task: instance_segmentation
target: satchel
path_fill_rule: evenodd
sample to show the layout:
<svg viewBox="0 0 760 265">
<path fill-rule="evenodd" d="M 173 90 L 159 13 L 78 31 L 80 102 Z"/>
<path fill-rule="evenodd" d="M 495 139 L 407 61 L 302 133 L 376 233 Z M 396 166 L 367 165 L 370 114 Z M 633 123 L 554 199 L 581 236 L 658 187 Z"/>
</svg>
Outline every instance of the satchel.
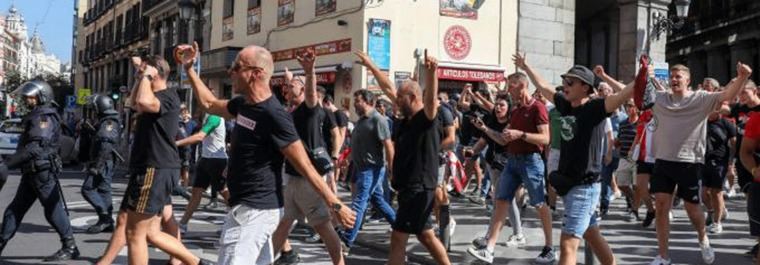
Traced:
<svg viewBox="0 0 760 265">
<path fill-rule="evenodd" d="M 506 167 L 508 158 L 507 157 L 504 153 L 496 153 L 496 151 L 493 155 L 493 160 L 491 164 L 491 167 L 497 170 L 502 171 Z"/>
<path fill-rule="evenodd" d="M 563 196 L 567 194 L 574 185 L 575 187 L 576 181 L 564 175 L 563 175 L 558 171 L 554 171 L 549 174 L 548 179 L 550 184 L 555 190 L 559 196 Z"/>
<path fill-rule="evenodd" d="M 320 147 L 309 150 L 309 156 L 312 163 L 315 168 L 320 175 L 323 175 L 333 170 L 334 166 L 332 159 L 328 153 L 326 148 L 322 147 Z"/>
</svg>

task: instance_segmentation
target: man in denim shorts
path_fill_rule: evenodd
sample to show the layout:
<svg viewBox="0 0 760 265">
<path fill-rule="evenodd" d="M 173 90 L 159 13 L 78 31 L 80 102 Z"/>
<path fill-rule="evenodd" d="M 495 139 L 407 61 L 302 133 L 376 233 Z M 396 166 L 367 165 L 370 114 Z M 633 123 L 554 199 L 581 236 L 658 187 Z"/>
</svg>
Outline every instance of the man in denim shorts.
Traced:
<svg viewBox="0 0 760 265">
<path fill-rule="evenodd" d="M 538 89 L 546 98 L 551 99 L 559 112 L 562 126 L 559 167 L 556 174 L 567 181 L 569 187 L 563 189 L 556 185 L 559 194 L 563 196 L 565 213 L 560 241 L 560 255 L 559 264 L 576 264 L 577 250 L 583 237 L 589 244 L 602 264 L 614 264 L 614 257 L 598 226 L 596 210 L 600 203 L 602 162 L 604 153 L 603 140 L 606 136 L 603 121 L 632 96 L 633 90 L 632 84 L 619 93 L 603 98 L 589 98 L 594 92 L 594 74 L 584 66 L 575 66 L 562 76 L 565 93 L 556 93 L 552 86 L 526 64 L 524 55 L 516 54 L 514 58 L 516 66 L 526 72 Z M 556 181 L 553 176 L 549 180 Z"/>
<path fill-rule="evenodd" d="M 542 223 L 545 240 L 545 245 L 536 260 L 539 263 L 551 263 L 556 259 L 552 245 L 552 230 L 550 209 L 545 202 L 544 162 L 541 157 L 542 146 L 549 144 L 550 137 L 548 113 L 543 103 L 533 98 L 528 91 L 528 77 L 520 72 L 508 76 L 508 91 L 515 102 L 516 106 L 512 111 L 510 125 L 503 131 L 502 135 L 507 143 L 507 152 L 508 161 L 502 173 L 496 191 L 495 209 L 490 222 L 487 244 L 483 247 L 467 249 L 469 253 L 483 262 L 493 263 L 493 252 L 511 203 L 518 188 L 522 185 L 527 189 L 531 205 L 537 208 Z"/>
</svg>

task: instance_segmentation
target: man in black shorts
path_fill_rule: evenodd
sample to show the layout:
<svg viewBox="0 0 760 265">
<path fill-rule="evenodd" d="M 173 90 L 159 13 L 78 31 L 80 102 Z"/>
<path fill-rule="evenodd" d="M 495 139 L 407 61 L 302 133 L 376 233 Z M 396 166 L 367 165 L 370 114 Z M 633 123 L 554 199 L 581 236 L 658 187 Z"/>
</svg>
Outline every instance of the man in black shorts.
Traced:
<svg viewBox="0 0 760 265">
<path fill-rule="evenodd" d="M 366 54 L 356 51 L 360 64 L 368 68 L 378 79 L 378 83 L 385 94 L 394 101 L 404 117 L 394 125 L 394 149 L 399 151 L 394 157 L 391 184 L 398 193 L 398 207 L 395 221 L 392 225 L 393 231 L 391 235 L 390 251 L 388 264 L 405 264 L 406 248 L 410 234 L 414 234 L 438 264 L 450 264 L 445 248 L 433 233 L 431 215 L 437 181 L 440 144 L 437 92 L 438 88 L 437 71 L 437 59 L 427 56 L 426 49 L 424 60 L 425 69 L 418 70 L 424 72 L 426 88 L 424 92 L 417 82 L 405 81 L 397 92 L 393 84 L 377 67 Z"/>
<path fill-rule="evenodd" d="M 226 131 L 224 119 L 216 115 L 206 115 L 202 127 L 200 131 L 186 138 L 177 141 L 176 144 L 179 147 L 202 143 L 201 150 L 201 158 L 196 164 L 196 171 L 190 200 L 182 218 L 179 223 L 180 227 L 183 232 L 187 232 L 187 224 L 200 203 L 203 192 L 210 186 L 216 191 L 221 191 L 224 186 L 224 180 L 222 174 L 227 165 L 227 153 L 225 140 L 226 136 Z M 211 201 L 217 199 L 212 196 Z"/>
<path fill-rule="evenodd" d="M 171 71 L 169 65 L 160 55 L 144 58 L 136 78 L 138 85 L 137 90 L 133 92 L 133 107 L 138 113 L 134 144 L 130 159 L 130 178 L 122 206 L 127 213 L 127 222 L 126 231 L 130 262 L 134 264 L 148 264 L 148 241 L 163 251 L 187 264 L 200 264 L 202 261 L 187 250 L 177 238 L 160 230 L 161 215 L 166 205 L 171 203 L 171 192 L 179 177 L 180 163 L 178 151 L 174 140 L 178 130 L 180 101 L 176 90 L 166 87 L 166 79 Z"/>
<path fill-rule="evenodd" d="M 733 147 L 735 143 L 737 134 L 735 125 L 726 119 L 720 117 L 719 111 L 715 111 L 708 117 L 707 132 L 707 145 L 705 157 L 705 165 L 703 173 L 702 186 L 706 189 L 703 189 L 703 203 L 707 211 L 707 220 L 706 224 L 709 233 L 716 234 L 722 233 L 723 229 L 721 221 L 724 217 L 724 213 L 726 210 L 723 194 L 723 184 L 725 183 L 730 157 L 733 157 Z M 727 108 L 727 104 L 722 106 Z"/>
</svg>

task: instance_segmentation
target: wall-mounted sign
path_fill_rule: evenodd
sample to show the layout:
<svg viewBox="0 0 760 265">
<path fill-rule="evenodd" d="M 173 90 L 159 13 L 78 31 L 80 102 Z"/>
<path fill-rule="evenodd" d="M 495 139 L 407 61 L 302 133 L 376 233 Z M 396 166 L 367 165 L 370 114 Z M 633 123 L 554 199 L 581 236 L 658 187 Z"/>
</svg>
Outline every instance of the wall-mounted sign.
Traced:
<svg viewBox="0 0 760 265">
<path fill-rule="evenodd" d="M 302 53 L 304 51 L 310 48 L 313 49 L 317 56 L 326 55 L 351 51 L 351 39 L 342 39 L 344 40 L 339 40 L 311 45 L 295 48 L 277 51 L 272 52 L 273 59 L 275 62 L 295 59 L 296 54 Z"/>
<path fill-rule="evenodd" d="M 380 90 L 380 87 L 378 82 L 377 79 L 372 72 L 368 70 L 367 73 L 367 89 L 370 90 Z M 382 72 L 385 76 L 389 76 L 389 73 L 386 71 L 382 71 Z"/>
<path fill-rule="evenodd" d="M 323 73 L 316 73 L 317 83 L 321 85 L 333 84 L 336 80 L 336 72 L 325 72 Z M 285 84 L 285 77 L 283 76 L 273 76 L 270 80 L 270 85 L 273 86 L 280 86 Z"/>
<path fill-rule="evenodd" d="M 370 19 L 368 25 L 367 53 L 369 57 L 377 66 L 380 70 L 389 70 L 390 66 L 390 43 L 391 21 L 380 19 Z"/>
<path fill-rule="evenodd" d="M 78 105 L 86 105 L 88 101 L 88 98 L 92 93 L 91 89 L 87 88 L 80 88 L 78 89 L 77 90 L 77 99 L 76 101 Z"/>
<path fill-rule="evenodd" d="M 331 13 L 336 11 L 336 0 L 316 0 L 315 16 L 320 16 L 326 14 Z"/>
<path fill-rule="evenodd" d="M 294 22 L 295 4 L 295 0 L 279 0 L 278 5 L 278 13 L 277 26 L 284 26 L 290 24 Z"/>
<path fill-rule="evenodd" d="M 256 7 L 248 10 L 247 17 L 247 34 L 249 35 L 257 33 L 259 33 L 261 29 L 261 7 Z"/>
<path fill-rule="evenodd" d="M 228 17 L 223 20 L 222 31 L 223 36 L 222 37 L 222 41 L 224 41 L 231 40 L 234 36 L 234 17 Z"/>
<path fill-rule="evenodd" d="M 444 35 L 443 40 L 444 49 L 449 56 L 450 57 L 455 60 L 462 60 L 466 58 L 469 54 L 472 47 L 472 40 L 468 31 L 463 27 L 458 25 L 454 25 L 449 28 Z"/>
<path fill-rule="evenodd" d="M 478 15 L 478 10 L 474 6 L 479 1 L 475 0 L 440 0 L 440 15 L 443 16 L 471 19 L 477 19 Z"/>
<path fill-rule="evenodd" d="M 412 78 L 412 72 L 398 71 L 394 73 L 394 79 L 396 84 L 396 88 L 398 89 L 400 88 L 402 83 L 407 80 Z"/>
</svg>

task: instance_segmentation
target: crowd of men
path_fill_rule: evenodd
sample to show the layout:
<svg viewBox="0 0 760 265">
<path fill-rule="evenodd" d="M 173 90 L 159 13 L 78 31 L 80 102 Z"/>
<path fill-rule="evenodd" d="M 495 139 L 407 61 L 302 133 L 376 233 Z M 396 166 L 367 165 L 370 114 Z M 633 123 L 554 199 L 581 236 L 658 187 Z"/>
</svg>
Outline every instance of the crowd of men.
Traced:
<svg viewBox="0 0 760 265">
<path fill-rule="evenodd" d="M 204 118 L 195 131 L 180 124 L 188 122 L 176 89 L 166 85 L 171 65 L 160 56 L 136 56 L 131 59 L 137 72 L 129 100 L 136 115 L 129 160 L 129 183 L 114 221 L 111 188 L 116 163 L 123 159 L 117 151 L 124 127 L 110 97 L 94 95 L 90 104 L 97 116 L 93 131 L 82 194 L 99 215 L 98 221 L 87 229 L 88 233 L 111 232 L 111 240 L 96 264 L 111 264 L 123 247 L 128 247 L 129 264 L 148 264 L 148 243 L 171 256 L 170 264 L 211 264 L 188 251 L 180 241 L 209 186 L 229 206 L 219 237 L 219 264 L 294 264 L 301 260 L 287 238 L 296 223 L 307 224 L 314 232 L 306 241 L 323 243 L 333 264 L 343 264 L 365 222 L 382 219 L 391 224 L 389 264 L 405 264 L 409 236 L 414 234 L 438 264 L 450 264 L 447 252 L 456 225 L 448 197 L 450 192 L 465 196 L 467 184 L 458 181 L 474 176 L 472 202 L 483 206 L 491 218 L 482 236 L 474 238 L 468 253 L 479 260 L 492 264 L 501 229 L 507 224 L 513 229 L 505 245 L 519 248 L 529 241 L 522 229 L 521 208 L 528 204 L 537 211 L 545 243 L 536 258 L 536 263 L 576 264 L 578 246 L 584 239 L 602 264 L 617 264 L 599 225 L 610 212 L 610 200 L 624 195 L 627 207 L 623 214 L 629 222 L 641 221 L 644 228 L 656 225 L 658 252 L 651 265 L 671 265 L 669 249 L 670 221 L 673 205 L 682 203 L 697 235 L 697 241 L 703 261 L 711 265 L 716 259 L 707 234 L 720 234 L 727 214 L 723 191 L 733 194 L 737 185 L 747 194 L 750 234 L 760 238 L 760 203 L 751 200 L 760 193 L 760 176 L 757 151 L 760 144 L 760 102 L 749 65 L 736 64 L 737 77 L 723 87 L 711 78 L 692 91 L 690 70 L 681 64 L 672 66 L 667 87 L 653 79 L 646 55 L 634 81 L 625 85 L 607 74 L 602 67 L 574 66 L 561 76 L 562 84 L 555 87 L 530 66 L 524 54 L 512 56 L 517 71 L 506 78 L 504 88 L 466 85 L 459 94 L 438 91 L 437 60 L 426 53 L 418 59 L 414 77 L 396 86 L 363 52 L 355 52 L 359 63 L 376 76 L 381 94 L 359 88 L 352 95 L 355 118 L 351 123 L 345 110 L 339 110 L 324 88 L 317 85 L 315 70 L 316 54 L 312 49 L 296 55 L 304 75 L 296 75 L 285 69 L 286 86 L 281 90 L 285 99 L 282 103 L 269 85 L 275 67 L 269 50 L 253 45 L 241 50 L 228 72 L 236 97 L 220 99 L 205 85 L 193 68 L 199 52 L 196 44 L 175 47 L 175 61 L 185 69 Z M 59 234 L 64 247 L 45 260 L 54 261 L 78 258 L 79 254 L 57 180 L 62 165 L 56 151 L 60 128 L 50 87 L 40 80 L 24 84 L 17 93 L 32 110 L 23 118 L 25 131 L 16 154 L 4 163 L 11 169 L 21 168 L 23 177 L 15 197 L 6 210 L 0 232 L 0 253 L 15 233 L 29 207 L 39 198 L 47 219 Z M 171 196 L 183 186 L 191 186 L 188 204 L 179 222 L 174 217 Z M 558 211 L 564 212 L 558 246 L 552 235 L 552 220 Z M 339 186 L 351 191 L 351 204 L 344 204 L 338 196 Z M 184 148 L 199 144 L 195 162 Z M 648 208 L 643 219 L 639 215 L 642 204 Z"/>
</svg>

